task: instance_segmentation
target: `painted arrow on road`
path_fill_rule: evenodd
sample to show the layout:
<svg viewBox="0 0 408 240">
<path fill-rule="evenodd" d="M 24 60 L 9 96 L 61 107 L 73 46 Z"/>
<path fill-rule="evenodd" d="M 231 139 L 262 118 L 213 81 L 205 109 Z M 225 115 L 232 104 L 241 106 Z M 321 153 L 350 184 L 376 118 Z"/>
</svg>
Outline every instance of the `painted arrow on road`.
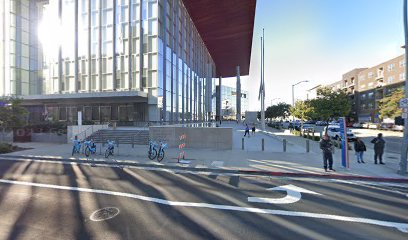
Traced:
<svg viewBox="0 0 408 240">
<path fill-rule="evenodd" d="M 266 189 L 269 190 L 282 191 L 286 191 L 287 193 L 286 197 L 274 199 L 276 198 L 266 198 L 252 197 L 248 197 L 248 201 L 251 202 L 265 203 L 274 204 L 287 204 L 294 203 L 300 200 L 302 195 L 300 194 L 303 193 L 307 193 L 317 195 L 321 195 L 321 194 L 302 188 L 290 184 L 288 185 Z"/>
</svg>

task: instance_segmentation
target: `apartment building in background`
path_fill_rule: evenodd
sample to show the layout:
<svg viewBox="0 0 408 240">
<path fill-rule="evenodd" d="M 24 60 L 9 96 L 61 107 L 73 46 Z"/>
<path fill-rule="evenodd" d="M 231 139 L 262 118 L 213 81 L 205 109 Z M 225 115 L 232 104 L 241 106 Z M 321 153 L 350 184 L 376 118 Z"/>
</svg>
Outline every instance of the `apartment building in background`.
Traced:
<svg viewBox="0 0 408 240">
<path fill-rule="evenodd" d="M 0 17 L 2 21 L 0 28 L 0 96 L 18 96 L 24 99 L 23 103 L 30 112 L 30 121 L 34 122 L 46 120 L 76 123 L 78 112 L 82 112 L 83 120 L 98 122 L 118 122 L 124 125 L 131 125 L 136 122 L 156 121 L 175 122 L 183 122 L 208 120 L 213 115 L 212 99 L 215 88 L 215 80 L 219 77 L 236 77 L 236 66 L 240 67 L 242 75 L 248 75 L 252 43 L 252 38 L 256 0 L 241 0 L 242 8 L 236 8 L 234 0 L 224 0 L 222 6 L 215 1 L 173 0 L 2 0 L 0 4 Z M 227 20 L 231 24 L 224 24 Z M 216 7 L 219 11 L 213 11 Z"/>
<path fill-rule="evenodd" d="M 379 122 L 379 101 L 390 94 L 397 89 L 404 86 L 406 77 L 405 72 L 406 63 L 405 62 L 405 54 L 369 68 L 358 68 L 346 73 L 342 75 L 342 80 L 334 82 L 326 86 L 330 87 L 334 90 L 343 89 L 349 94 L 352 104 L 352 111 L 350 117 L 350 121 L 357 122 Z"/>
</svg>

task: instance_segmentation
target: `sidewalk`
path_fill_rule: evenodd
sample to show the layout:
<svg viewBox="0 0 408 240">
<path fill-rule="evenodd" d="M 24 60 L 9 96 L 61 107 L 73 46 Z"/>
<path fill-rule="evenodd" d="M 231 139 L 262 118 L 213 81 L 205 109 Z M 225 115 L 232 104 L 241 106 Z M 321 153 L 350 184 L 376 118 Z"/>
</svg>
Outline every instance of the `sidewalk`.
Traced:
<svg viewBox="0 0 408 240">
<path fill-rule="evenodd" d="M 185 149 L 186 159 L 190 161 L 188 164 L 182 164 L 177 162 L 177 157 L 181 151 L 177 148 L 166 149 L 166 156 L 162 162 L 153 161 L 147 158 L 147 146 L 135 145 L 133 149 L 131 145 L 119 145 L 119 147 L 115 147 L 115 153 L 114 160 L 130 162 L 137 164 L 154 164 L 161 167 L 186 167 L 202 169 L 213 169 L 272 172 L 281 173 L 308 174 L 308 175 L 337 176 L 343 175 L 350 176 L 359 176 L 375 178 L 401 178 L 408 179 L 408 176 L 400 176 L 397 172 L 400 157 L 395 154 L 385 154 L 384 158 L 386 165 L 374 165 L 372 159 L 374 154 L 370 151 L 366 152 L 365 157 L 366 164 L 358 164 L 355 160 L 354 152 L 350 150 L 350 169 L 345 169 L 341 167 L 341 160 L 340 149 L 334 155 L 334 166 L 336 172 L 325 173 L 322 167 L 322 158 L 318 142 L 310 141 L 310 152 L 306 154 L 306 140 L 281 131 L 277 131 L 268 128 L 266 132 L 257 131 L 255 135 L 244 138 L 244 150 L 241 149 L 244 132 L 244 126 L 233 123 L 223 123 L 223 127 L 233 127 L 233 150 L 195 149 Z M 11 153 L 6 155 L 14 156 L 37 157 L 48 157 L 62 159 L 69 159 L 86 160 L 84 154 L 71 156 L 72 144 L 18 143 L 19 147 L 34 148 L 28 150 Z M 101 144 L 97 144 L 97 154 L 92 156 L 90 159 L 105 161 L 103 156 L 104 148 L 100 150 Z M 282 143 L 281 139 L 288 139 L 287 152 L 283 152 Z M 261 151 L 262 137 L 264 140 L 265 151 Z"/>
</svg>

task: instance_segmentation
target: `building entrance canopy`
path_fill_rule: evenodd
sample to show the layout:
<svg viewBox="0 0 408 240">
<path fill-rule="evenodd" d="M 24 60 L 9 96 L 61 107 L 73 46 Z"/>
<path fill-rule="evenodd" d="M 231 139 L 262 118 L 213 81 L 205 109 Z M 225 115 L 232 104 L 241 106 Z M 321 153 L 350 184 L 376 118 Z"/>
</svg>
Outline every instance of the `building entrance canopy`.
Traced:
<svg viewBox="0 0 408 240">
<path fill-rule="evenodd" d="M 240 66 L 241 75 L 248 75 L 249 71 L 252 43 L 254 22 L 256 6 L 256 0 L 183 0 L 184 3 L 198 31 L 216 64 L 217 76 L 228 77 L 232 77 L 236 76 L 236 66 Z"/>
</svg>

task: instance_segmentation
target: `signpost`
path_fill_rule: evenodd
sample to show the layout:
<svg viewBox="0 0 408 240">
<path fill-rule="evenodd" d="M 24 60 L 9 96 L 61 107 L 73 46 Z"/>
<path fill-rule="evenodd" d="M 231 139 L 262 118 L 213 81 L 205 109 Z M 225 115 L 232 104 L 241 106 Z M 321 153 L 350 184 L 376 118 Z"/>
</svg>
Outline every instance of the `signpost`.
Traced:
<svg viewBox="0 0 408 240">
<path fill-rule="evenodd" d="M 349 156 L 348 149 L 347 130 L 346 121 L 345 117 L 341 117 L 340 119 L 339 117 L 340 131 L 341 141 L 342 149 L 341 147 L 342 157 L 342 165 L 343 167 L 348 169 L 349 167 Z"/>
</svg>

